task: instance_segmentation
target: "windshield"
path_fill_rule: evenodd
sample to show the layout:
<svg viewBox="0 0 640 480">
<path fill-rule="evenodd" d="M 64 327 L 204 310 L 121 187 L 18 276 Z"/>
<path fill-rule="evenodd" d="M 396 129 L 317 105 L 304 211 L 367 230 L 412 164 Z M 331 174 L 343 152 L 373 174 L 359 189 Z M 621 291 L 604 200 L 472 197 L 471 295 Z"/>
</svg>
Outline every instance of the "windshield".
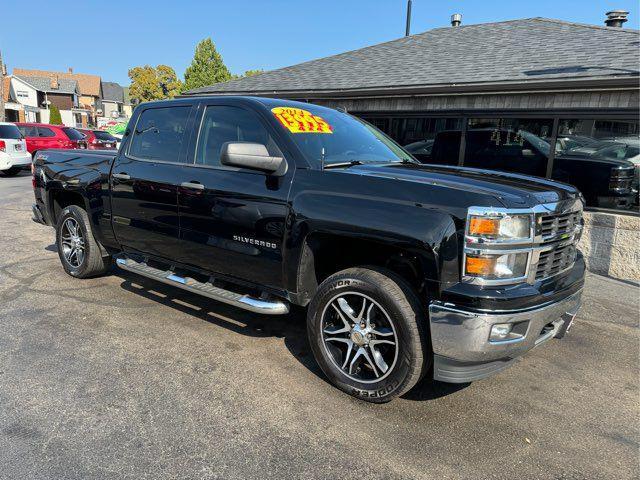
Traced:
<svg viewBox="0 0 640 480">
<path fill-rule="evenodd" d="M 312 105 L 305 106 L 304 110 L 296 107 L 276 107 L 271 110 L 284 130 L 290 137 L 310 162 L 319 165 L 324 160 L 324 164 L 356 162 L 361 163 L 382 163 L 408 161 L 418 163 L 410 155 L 388 137 L 371 125 L 350 115 L 333 110 L 316 107 Z"/>
<path fill-rule="evenodd" d="M 73 128 L 68 128 L 68 127 L 62 129 L 70 140 L 82 140 L 86 137 L 85 136 L 77 130 Z"/>
<path fill-rule="evenodd" d="M 535 148 L 541 153 L 547 157 L 549 156 L 550 152 L 550 144 L 544 140 L 537 136 L 527 131 L 522 130 L 518 132 L 521 133 L 523 138 L 531 144 Z"/>
<path fill-rule="evenodd" d="M 118 140 L 109 133 L 105 131 L 94 131 L 94 135 L 95 135 L 97 139 L 108 141 L 112 141 L 114 142 Z"/>
</svg>

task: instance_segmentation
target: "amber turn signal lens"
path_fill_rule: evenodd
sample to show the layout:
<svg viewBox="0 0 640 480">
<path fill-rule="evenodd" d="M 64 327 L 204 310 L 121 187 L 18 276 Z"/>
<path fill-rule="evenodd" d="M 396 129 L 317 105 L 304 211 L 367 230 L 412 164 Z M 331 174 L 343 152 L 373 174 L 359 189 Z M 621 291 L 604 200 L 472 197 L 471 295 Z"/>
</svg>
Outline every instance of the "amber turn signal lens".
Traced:
<svg viewBox="0 0 640 480">
<path fill-rule="evenodd" d="M 494 236 L 498 235 L 500 223 L 499 219 L 475 217 L 470 218 L 469 233 L 470 235 L 479 236 Z"/>
<path fill-rule="evenodd" d="M 472 256 L 468 255 L 466 259 L 465 269 L 467 275 L 486 276 L 493 274 L 495 265 L 496 258 L 492 257 L 486 257 Z"/>
</svg>

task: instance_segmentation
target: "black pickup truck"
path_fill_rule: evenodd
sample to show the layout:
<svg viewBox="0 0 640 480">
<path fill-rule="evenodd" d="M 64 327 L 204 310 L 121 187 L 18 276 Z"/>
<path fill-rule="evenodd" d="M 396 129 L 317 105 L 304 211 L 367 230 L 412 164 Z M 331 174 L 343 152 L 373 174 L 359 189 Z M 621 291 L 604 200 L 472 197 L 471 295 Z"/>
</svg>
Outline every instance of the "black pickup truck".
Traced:
<svg viewBox="0 0 640 480">
<path fill-rule="evenodd" d="M 384 402 L 411 389 L 426 374 L 440 381 L 465 383 L 499 372 L 530 349 L 566 332 L 580 304 L 585 265 L 576 245 L 582 229 L 583 198 L 572 186 L 527 176 L 456 167 L 423 165 L 373 126 L 342 112 L 305 103 L 252 97 L 189 97 L 143 104 L 137 108 L 117 152 L 39 151 L 33 164 L 34 220 L 55 227 L 59 257 L 66 272 L 79 279 L 104 274 L 112 265 L 259 314 L 288 314 L 291 304 L 307 308 L 308 339 L 317 362 L 331 382 L 348 393 L 371 402 Z"/>
</svg>

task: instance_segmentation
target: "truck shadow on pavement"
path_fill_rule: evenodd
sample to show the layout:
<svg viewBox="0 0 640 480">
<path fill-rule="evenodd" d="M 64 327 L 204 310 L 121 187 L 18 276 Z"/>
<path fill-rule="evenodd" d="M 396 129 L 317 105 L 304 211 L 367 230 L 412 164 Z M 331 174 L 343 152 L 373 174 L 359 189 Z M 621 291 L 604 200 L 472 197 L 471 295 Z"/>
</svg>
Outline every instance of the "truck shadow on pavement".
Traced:
<svg viewBox="0 0 640 480">
<path fill-rule="evenodd" d="M 286 347 L 296 360 L 324 382 L 329 383 L 313 357 L 307 338 L 306 327 L 306 310 L 293 305 L 290 314 L 279 316 L 268 316 L 245 311 L 205 297 L 182 290 L 142 276 L 113 267 L 107 275 L 122 280 L 120 287 L 126 291 L 175 310 L 242 335 L 258 338 L 267 337 L 282 338 Z M 403 399 L 414 401 L 424 401 L 433 400 L 453 394 L 465 388 L 471 384 L 449 384 L 432 380 L 432 371 L 428 371 L 425 376 L 413 389 L 402 396 Z M 58 252 L 55 243 L 44 248 L 49 252 Z"/>
</svg>

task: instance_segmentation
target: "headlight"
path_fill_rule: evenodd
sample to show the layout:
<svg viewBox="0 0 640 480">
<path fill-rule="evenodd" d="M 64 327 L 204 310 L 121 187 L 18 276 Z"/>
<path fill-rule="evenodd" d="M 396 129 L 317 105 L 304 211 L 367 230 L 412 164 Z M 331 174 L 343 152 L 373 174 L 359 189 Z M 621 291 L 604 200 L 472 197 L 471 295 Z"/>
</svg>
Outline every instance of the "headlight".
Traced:
<svg viewBox="0 0 640 480">
<path fill-rule="evenodd" d="M 467 253 L 465 259 L 465 270 L 464 272 L 467 277 L 480 277 L 487 280 L 514 279 L 526 276 L 529 252 L 519 252 L 517 253 L 489 253 L 477 254 Z"/>
<path fill-rule="evenodd" d="M 528 214 L 516 215 L 475 215 L 470 212 L 468 220 L 467 236 L 473 239 L 479 239 L 493 241 L 525 241 L 531 239 L 531 233 L 532 215 Z"/>
</svg>

